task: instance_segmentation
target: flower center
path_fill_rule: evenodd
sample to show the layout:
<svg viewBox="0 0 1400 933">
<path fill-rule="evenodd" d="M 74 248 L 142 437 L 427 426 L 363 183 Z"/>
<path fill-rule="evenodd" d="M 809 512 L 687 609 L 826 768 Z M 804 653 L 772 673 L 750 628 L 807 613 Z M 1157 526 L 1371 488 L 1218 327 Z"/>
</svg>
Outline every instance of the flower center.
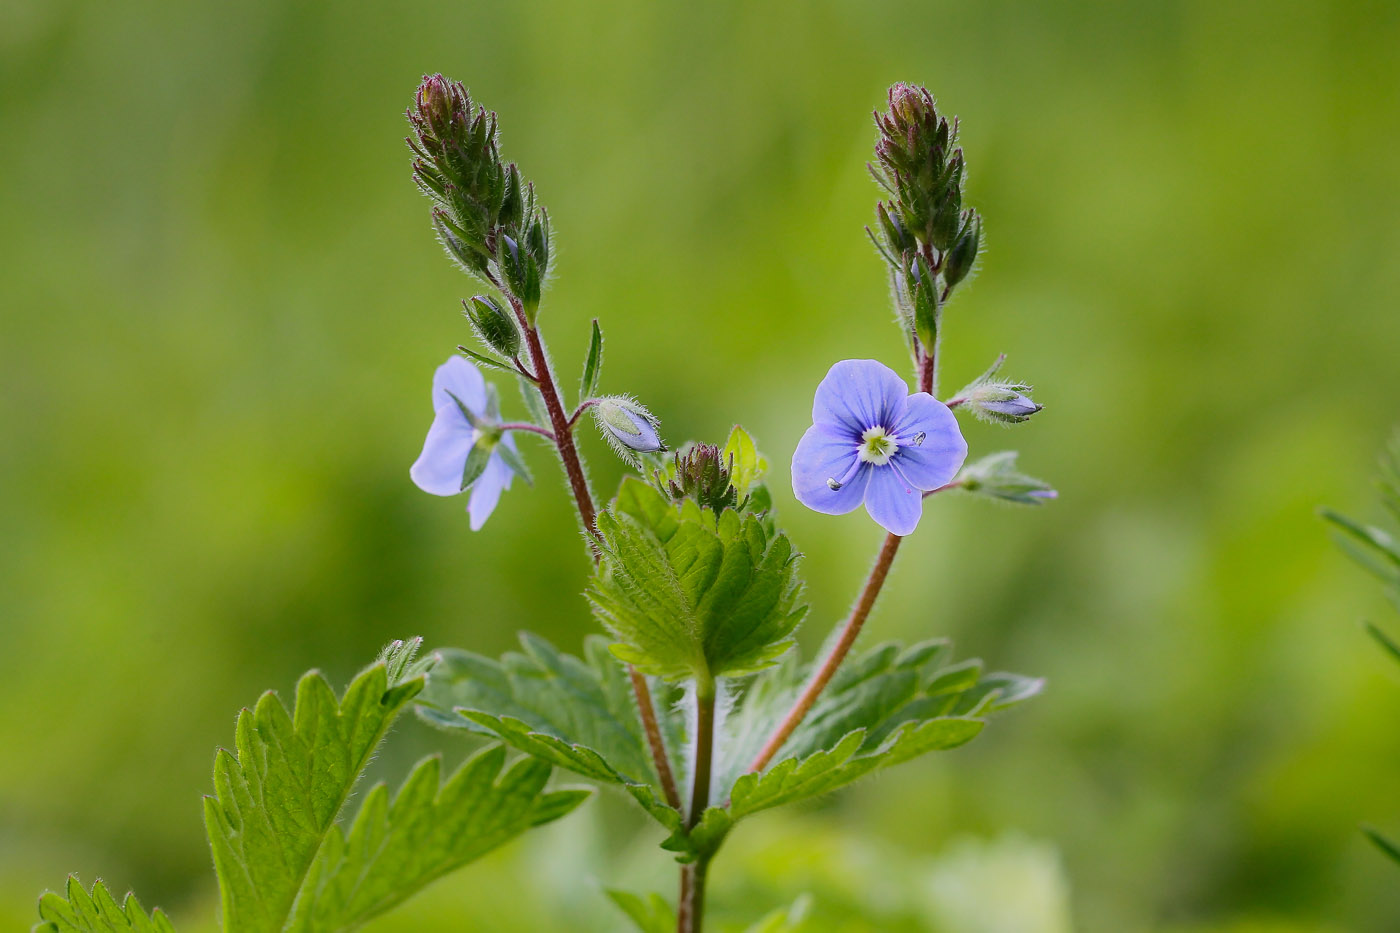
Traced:
<svg viewBox="0 0 1400 933">
<path fill-rule="evenodd" d="M 898 441 L 883 427 L 877 426 L 868 429 L 862 433 L 862 442 L 858 450 L 858 460 L 877 466 L 882 466 L 887 464 L 898 449 Z"/>
</svg>

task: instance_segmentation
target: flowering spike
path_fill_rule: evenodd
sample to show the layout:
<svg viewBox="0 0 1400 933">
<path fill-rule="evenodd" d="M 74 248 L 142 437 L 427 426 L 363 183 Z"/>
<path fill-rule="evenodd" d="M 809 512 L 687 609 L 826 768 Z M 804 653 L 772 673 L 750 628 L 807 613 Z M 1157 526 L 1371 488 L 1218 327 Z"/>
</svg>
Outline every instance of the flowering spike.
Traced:
<svg viewBox="0 0 1400 933">
<path fill-rule="evenodd" d="M 515 163 L 505 163 L 500 155 L 496 116 L 473 102 L 464 86 L 439 75 L 425 76 L 407 113 L 412 133 L 407 142 L 413 154 L 412 169 L 417 187 L 434 202 L 433 222 L 438 238 L 450 256 L 466 271 L 495 286 L 507 288 L 533 322 L 549 257 L 549 226 L 535 196 L 532 184 L 523 179 Z"/>
</svg>

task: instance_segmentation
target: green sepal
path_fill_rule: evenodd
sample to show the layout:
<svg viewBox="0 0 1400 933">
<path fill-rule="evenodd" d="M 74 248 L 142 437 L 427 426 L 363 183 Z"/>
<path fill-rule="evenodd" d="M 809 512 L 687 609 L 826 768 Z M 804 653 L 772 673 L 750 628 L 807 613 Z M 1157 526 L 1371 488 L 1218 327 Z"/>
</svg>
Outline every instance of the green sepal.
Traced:
<svg viewBox="0 0 1400 933">
<path fill-rule="evenodd" d="M 454 402 L 464 417 L 473 428 L 479 432 L 485 432 L 490 430 L 491 424 L 485 419 L 476 414 L 459 398 L 449 390 L 444 390 Z"/>
<path fill-rule="evenodd" d="M 473 446 L 469 452 L 465 462 L 462 480 L 462 491 L 467 489 L 483 474 L 493 450 L 500 446 L 488 435 L 483 434 Z"/>
<path fill-rule="evenodd" d="M 603 346 L 603 339 L 598 321 L 595 317 L 592 322 L 592 327 L 589 347 L 580 383 L 580 404 L 596 395 L 601 373 Z"/>
<path fill-rule="evenodd" d="M 510 470 L 522 479 L 528 485 L 533 485 L 533 477 L 520 454 L 505 443 L 497 443 L 494 448 L 494 452 Z"/>
<path fill-rule="evenodd" d="M 478 352 L 458 344 L 457 349 L 472 360 L 484 366 L 513 374 L 517 374 L 515 367 L 509 363 Z"/>
<path fill-rule="evenodd" d="M 913 259 L 913 264 L 906 273 L 913 299 L 915 332 L 922 346 L 930 350 L 936 346 L 941 310 L 937 276 L 932 271 L 923 257 L 916 254 Z"/>
</svg>

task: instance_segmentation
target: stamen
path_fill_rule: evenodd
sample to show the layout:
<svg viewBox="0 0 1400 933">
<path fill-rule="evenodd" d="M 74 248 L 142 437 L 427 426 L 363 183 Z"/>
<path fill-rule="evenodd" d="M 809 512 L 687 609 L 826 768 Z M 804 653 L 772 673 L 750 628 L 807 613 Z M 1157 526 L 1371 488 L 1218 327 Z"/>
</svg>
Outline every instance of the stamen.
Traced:
<svg viewBox="0 0 1400 933">
<path fill-rule="evenodd" d="M 927 435 L 926 432 L 920 431 L 911 439 L 911 446 L 921 446 L 925 440 Z"/>
<path fill-rule="evenodd" d="M 892 469 L 896 476 L 905 484 L 907 493 L 914 493 L 914 485 L 908 479 L 898 465 L 895 459 L 891 459 L 888 464 Z"/>
</svg>

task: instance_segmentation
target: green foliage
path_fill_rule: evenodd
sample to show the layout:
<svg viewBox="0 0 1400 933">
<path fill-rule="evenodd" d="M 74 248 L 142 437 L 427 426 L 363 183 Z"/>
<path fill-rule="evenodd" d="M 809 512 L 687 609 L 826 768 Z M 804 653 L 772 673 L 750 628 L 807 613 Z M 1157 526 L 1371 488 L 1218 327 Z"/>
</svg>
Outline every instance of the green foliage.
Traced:
<svg viewBox="0 0 1400 933">
<path fill-rule="evenodd" d="M 543 791 L 552 769 L 542 760 L 523 759 L 504 772 L 505 748 L 497 744 L 474 756 L 440 787 L 440 758 L 426 758 L 411 774 L 391 802 L 385 784 L 376 785 L 367 796 L 347 834 L 336 828 L 329 833 L 305 880 L 292 915 L 283 929 L 291 933 L 310 933 L 352 929 L 404 900 L 427 884 L 502 845 L 531 828 L 567 814 L 589 796 L 585 790 Z"/>
<path fill-rule="evenodd" d="M 89 895 L 75 876 L 69 876 L 65 896 L 54 892 L 45 893 L 39 903 L 40 923 L 33 928 L 34 933 L 139 933 L 174 933 L 174 928 L 164 913 L 158 908 L 149 916 L 134 895 L 128 894 L 119 906 L 102 881 L 96 882 Z"/>
<path fill-rule="evenodd" d="M 670 678 L 693 676 L 702 680 L 754 671 L 767 666 L 790 646 L 792 633 L 806 611 L 797 601 L 800 587 L 796 574 L 797 556 L 785 535 L 771 533 L 757 518 L 726 509 L 716 517 L 689 500 L 675 505 L 655 489 L 635 479 L 627 479 L 611 507 L 598 515 L 602 560 L 587 592 L 597 618 L 620 642 L 612 648 L 619 657 L 644 671 Z"/>
<path fill-rule="evenodd" d="M 253 932 L 283 930 L 319 850 L 350 793 L 396 715 L 425 686 L 423 673 L 395 683 L 388 678 L 389 665 L 400 661 L 395 657 L 377 662 L 354 679 L 339 701 L 321 674 L 311 671 L 298 682 L 294 713 L 290 715 L 275 691 L 266 692 L 254 708 L 241 712 L 236 725 L 236 755 L 221 749 L 215 761 L 215 796 L 205 797 L 205 820 L 220 884 L 223 913 L 228 929 Z"/>
<path fill-rule="evenodd" d="M 621 784 L 657 784 L 657 780 L 626 673 L 609 652 L 602 635 L 587 638 L 583 660 L 564 654 L 540 637 L 521 632 L 523 653 L 507 653 L 499 662 L 457 648 L 443 650 L 428 687 L 419 698 L 418 715 L 434 725 L 503 739 L 521 750 L 595 780 Z"/>
<path fill-rule="evenodd" d="M 442 785 L 439 758 L 427 758 L 415 768 L 392 801 L 384 783 L 371 788 L 347 832 L 334 822 L 394 718 L 422 689 L 436 656 L 415 660 L 421 639 L 390 644 L 376 662 L 356 677 L 339 700 L 321 675 L 311 671 L 299 681 L 294 710 L 290 714 L 274 692 L 265 693 L 254 709 L 241 712 L 236 729 L 236 756 L 222 749 L 215 758 L 215 795 L 205 798 L 206 825 L 220 886 L 225 930 L 241 933 L 327 933 L 351 929 L 406 899 L 426 884 L 496 848 L 530 828 L 566 815 L 588 796 L 585 790 L 544 791 L 552 768 L 543 760 L 523 759 L 504 772 L 505 748 L 497 745 L 478 753 Z M 90 896 L 70 877 L 66 898 L 51 893 L 41 898 L 39 931 L 50 933 L 174 933 L 161 912 L 148 917 L 132 896 L 120 908 L 99 881 Z"/>
<path fill-rule="evenodd" d="M 682 814 L 664 803 L 625 673 L 600 636 L 586 640 L 584 661 L 562 653 L 538 636 L 521 634 L 524 653 L 509 653 L 498 662 L 464 651 L 444 650 L 427 690 L 419 697 L 419 715 L 438 726 L 500 739 L 530 755 L 592 779 L 622 787 L 670 833 L 662 845 L 686 862 L 715 852 L 737 820 L 761 810 L 826 794 L 877 770 L 935 750 L 954 748 L 979 733 L 985 717 L 1039 693 L 1043 681 L 1002 673 L 983 674 L 980 660 L 953 662 L 948 642 L 934 639 L 907 647 L 887 643 L 847 662 L 782 749 L 782 757 L 761 775 L 743 773 L 783 711 L 788 709 L 812 671 L 792 658 L 737 685 L 733 708 L 723 720 L 718 743 L 720 765 L 715 774 L 716 799 L 727 803 L 707 809 L 696 826 L 686 829 Z M 679 779 L 687 776 L 678 752 L 686 746 L 687 713 L 673 702 L 678 693 L 657 695 L 658 718 Z"/>
</svg>

